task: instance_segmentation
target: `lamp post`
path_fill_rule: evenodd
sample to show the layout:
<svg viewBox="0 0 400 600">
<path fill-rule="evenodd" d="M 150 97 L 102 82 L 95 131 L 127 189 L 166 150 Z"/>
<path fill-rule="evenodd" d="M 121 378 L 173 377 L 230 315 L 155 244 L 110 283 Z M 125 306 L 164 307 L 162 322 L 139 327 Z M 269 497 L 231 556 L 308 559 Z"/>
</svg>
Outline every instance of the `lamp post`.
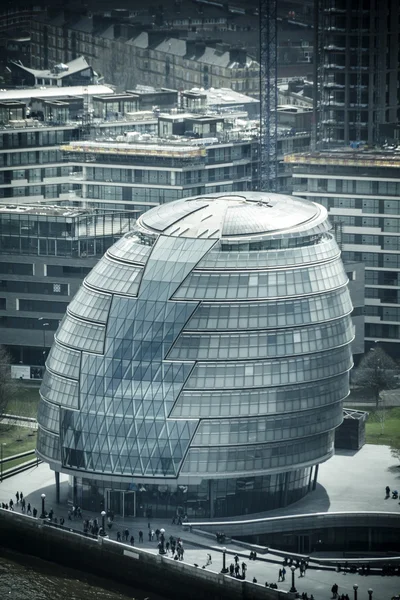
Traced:
<svg viewBox="0 0 400 600">
<path fill-rule="evenodd" d="M 45 507 L 45 500 L 46 496 L 43 492 L 43 494 L 41 494 L 42 506 L 42 511 L 40 517 L 42 519 L 46 518 Z"/>
<path fill-rule="evenodd" d="M 226 566 L 226 554 L 227 550 L 226 547 L 224 547 L 222 548 L 223 556 L 223 566 L 221 572 L 222 573 L 228 573 L 229 570 L 228 569 Z"/>
<path fill-rule="evenodd" d="M 106 513 L 103 509 L 103 511 L 101 511 L 102 523 L 101 536 L 105 536 L 106 535 L 105 528 L 105 519 Z"/>
<path fill-rule="evenodd" d="M 369 600 L 372 600 L 373 589 L 371 588 L 368 589 Z"/>
<path fill-rule="evenodd" d="M 3 479 L 3 448 L 6 444 L 5 443 L 1 443 L 0 446 L 0 454 L 1 452 L 0 461 L 0 480 L 2 483 Z"/>
<path fill-rule="evenodd" d="M 45 363 L 45 356 L 46 336 L 46 332 L 45 328 L 49 326 L 49 324 L 48 322 L 44 322 L 43 324 L 42 322 L 43 340 L 43 348 L 42 352 L 43 358 L 43 366 Z M 38 321 L 43 321 L 44 319 L 44 317 L 40 317 L 39 319 L 38 317 Z"/>
<path fill-rule="evenodd" d="M 354 600 L 357 600 L 357 595 L 358 585 L 356 584 L 353 585 L 354 595 Z"/>
<path fill-rule="evenodd" d="M 291 565 L 290 570 L 291 568 L 292 576 L 292 585 L 290 591 L 292 593 L 297 593 L 297 590 L 295 586 L 295 573 L 296 567 L 293 565 Z"/>
</svg>

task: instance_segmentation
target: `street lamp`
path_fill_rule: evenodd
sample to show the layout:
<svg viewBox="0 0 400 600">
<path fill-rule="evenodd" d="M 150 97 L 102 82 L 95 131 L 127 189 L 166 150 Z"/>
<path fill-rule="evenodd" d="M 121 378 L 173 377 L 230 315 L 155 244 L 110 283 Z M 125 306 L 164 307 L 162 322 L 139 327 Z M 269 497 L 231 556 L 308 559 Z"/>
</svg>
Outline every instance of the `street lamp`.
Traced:
<svg viewBox="0 0 400 600">
<path fill-rule="evenodd" d="M 105 529 L 105 519 L 106 513 L 103 509 L 103 511 L 101 511 L 102 523 L 102 530 L 100 535 L 103 536 L 107 535 L 106 534 Z"/>
<path fill-rule="evenodd" d="M 357 600 L 357 595 L 358 585 L 356 584 L 353 585 L 354 595 L 354 600 Z"/>
<path fill-rule="evenodd" d="M 42 519 L 46 518 L 45 507 L 45 500 L 46 496 L 43 492 L 43 494 L 41 494 L 42 506 L 42 511 L 40 517 Z"/>
<path fill-rule="evenodd" d="M 293 565 L 291 565 L 290 570 L 291 568 L 292 576 L 292 585 L 290 591 L 292 593 L 297 593 L 297 590 L 295 586 L 295 573 L 296 567 Z"/>
<path fill-rule="evenodd" d="M 6 444 L 5 443 L 1 443 L 0 446 L 0 454 L 1 452 L 0 461 L 0 480 L 2 483 L 3 479 L 3 448 Z"/>
<path fill-rule="evenodd" d="M 223 556 L 223 566 L 221 572 L 222 573 L 228 573 L 229 569 L 226 566 L 226 554 L 227 550 L 226 547 L 224 547 L 222 548 Z"/>
<path fill-rule="evenodd" d="M 373 589 L 371 588 L 368 589 L 369 600 L 372 600 Z"/>
<path fill-rule="evenodd" d="M 45 356 L 46 350 L 45 352 L 46 340 L 46 332 L 45 327 L 46 327 L 50 326 L 48 322 L 44 322 L 43 324 L 42 322 L 43 338 L 43 349 L 42 353 L 43 357 L 43 364 L 45 364 Z M 44 319 L 44 317 L 40 317 L 39 319 L 38 317 L 38 321 L 43 321 Z"/>
</svg>

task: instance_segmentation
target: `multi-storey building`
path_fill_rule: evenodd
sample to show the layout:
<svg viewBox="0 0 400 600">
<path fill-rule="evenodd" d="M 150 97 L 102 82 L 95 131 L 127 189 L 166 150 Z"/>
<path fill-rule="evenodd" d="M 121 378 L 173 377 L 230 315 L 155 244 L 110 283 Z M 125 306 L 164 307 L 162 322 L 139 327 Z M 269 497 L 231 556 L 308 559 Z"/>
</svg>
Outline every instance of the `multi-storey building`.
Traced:
<svg viewBox="0 0 400 600">
<path fill-rule="evenodd" d="M 399 60 L 400 42 L 400 6 L 398 0 L 316 0 L 317 6 L 318 51 L 315 53 L 318 61 L 320 97 L 319 119 L 321 148 L 358 141 L 374 144 L 387 136 L 387 129 L 399 122 L 399 96 L 400 74 Z"/>
<path fill-rule="evenodd" d="M 41 377 L 45 359 L 53 340 L 54 333 L 64 315 L 67 306 L 85 277 L 110 245 L 132 228 L 137 215 L 126 211 L 122 213 L 102 213 L 98 211 L 55 206 L 17 205 L 0 206 L 0 341 L 9 349 L 14 365 L 25 365 L 25 377 Z"/>
<path fill-rule="evenodd" d="M 242 192 L 185 198 L 141 214 L 133 230 L 112 246 L 89 274 L 67 310 L 47 360 L 38 415 L 38 455 L 55 471 L 70 474 L 70 501 L 86 509 L 98 511 L 110 509 L 123 515 L 144 515 L 166 518 L 186 514 L 190 517 L 223 517 L 253 513 L 288 505 L 302 497 L 316 485 L 319 464 L 330 458 L 334 451 L 334 432 L 343 419 L 342 400 L 347 397 L 352 359 L 350 345 L 354 335 L 347 278 L 324 206 L 280 194 Z"/>
<path fill-rule="evenodd" d="M 336 224 L 338 240 L 342 247 L 344 262 L 357 262 L 365 265 L 365 344 L 367 349 L 377 340 L 381 341 L 392 356 L 399 357 L 400 351 L 400 153 L 393 151 L 356 151 L 348 149 L 340 151 L 329 151 L 284 157 L 293 169 L 293 194 L 322 203 L 328 210 L 332 221 Z"/>
</svg>

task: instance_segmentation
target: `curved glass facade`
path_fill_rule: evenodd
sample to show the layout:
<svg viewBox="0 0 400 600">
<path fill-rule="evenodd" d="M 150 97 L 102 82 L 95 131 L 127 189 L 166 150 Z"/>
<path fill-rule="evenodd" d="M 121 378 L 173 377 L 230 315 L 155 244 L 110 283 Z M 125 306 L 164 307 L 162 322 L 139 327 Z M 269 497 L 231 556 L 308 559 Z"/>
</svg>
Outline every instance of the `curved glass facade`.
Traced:
<svg viewBox="0 0 400 600">
<path fill-rule="evenodd" d="M 249 193 L 185 199 L 150 210 L 139 218 L 134 230 L 113 245 L 87 277 L 68 308 L 47 361 L 39 411 L 38 454 L 56 470 L 74 474 L 74 503 L 94 508 L 111 507 L 117 513 L 171 515 L 181 512 L 193 516 L 224 516 L 250 513 L 282 506 L 301 498 L 310 488 L 316 465 L 333 455 L 334 430 L 342 421 L 342 402 L 348 393 L 348 373 L 352 365 L 350 345 L 354 336 L 347 280 L 324 208 L 313 203 L 275 194 Z"/>
</svg>

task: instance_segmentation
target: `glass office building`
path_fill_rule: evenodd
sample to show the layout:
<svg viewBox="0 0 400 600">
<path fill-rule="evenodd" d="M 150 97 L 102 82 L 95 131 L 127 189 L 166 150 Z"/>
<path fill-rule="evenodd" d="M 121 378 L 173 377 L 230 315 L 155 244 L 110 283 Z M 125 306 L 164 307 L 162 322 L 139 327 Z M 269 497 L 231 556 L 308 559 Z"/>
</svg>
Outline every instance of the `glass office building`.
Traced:
<svg viewBox="0 0 400 600">
<path fill-rule="evenodd" d="M 342 402 L 348 393 L 348 374 L 352 364 L 350 345 L 354 334 L 351 316 L 352 307 L 339 249 L 330 230 L 326 209 L 312 202 L 274 193 L 247 193 L 186 198 L 154 208 L 139 217 L 133 230 L 112 246 L 85 279 L 58 330 L 46 364 L 39 410 L 38 455 L 56 471 L 70 474 L 71 500 L 80 506 L 97 510 L 104 508 L 127 515 L 214 517 L 254 513 L 286 505 L 304 496 L 316 482 L 318 465 L 334 454 L 334 430 L 342 421 Z"/>
</svg>

